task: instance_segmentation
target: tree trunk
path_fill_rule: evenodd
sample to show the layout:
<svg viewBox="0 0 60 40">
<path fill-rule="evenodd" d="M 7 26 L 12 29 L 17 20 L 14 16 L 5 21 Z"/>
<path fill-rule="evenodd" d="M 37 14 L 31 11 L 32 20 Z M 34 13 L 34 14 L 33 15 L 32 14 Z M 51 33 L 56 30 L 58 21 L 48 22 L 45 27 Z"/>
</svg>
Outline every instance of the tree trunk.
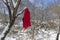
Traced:
<svg viewBox="0 0 60 40">
<path fill-rule="evenodd" d="M 2 36 L 1 40 L 5 40 L 5 38 L 10 31 L 14 23 L 14 22 L 15 21 L 11 22 L 9 26 L 8 27 L 8 28 L 5 32 L 3 38 Z"/>
<path fill-rule="evenodd" d="M 59 40 L 59 31 L 56 38 L 56 40 Z"/>
</svg>

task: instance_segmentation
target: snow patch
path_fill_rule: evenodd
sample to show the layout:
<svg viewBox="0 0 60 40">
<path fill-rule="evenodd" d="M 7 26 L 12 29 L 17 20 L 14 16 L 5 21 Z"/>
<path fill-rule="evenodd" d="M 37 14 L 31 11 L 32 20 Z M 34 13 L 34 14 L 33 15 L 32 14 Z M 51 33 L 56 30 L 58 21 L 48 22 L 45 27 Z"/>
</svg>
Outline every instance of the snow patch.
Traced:
<svg viewBox="0 0 60 40">
<path fill-rule="evenodd" d="M 59 40 L 60 40 L 60 34 L 59 36 Z"/>
<path fill-rule="evenodd" d="M 6 37 L 5 40 L 16 40 L 16 38 L 8 37 Z"/>
<path fill-rule="evenodd" d="M 4 37 L 4 33 L 8 30 L 9 22 L 8 24 L 3 31 L 0 37 L 0 38 Z"/>
</svg>

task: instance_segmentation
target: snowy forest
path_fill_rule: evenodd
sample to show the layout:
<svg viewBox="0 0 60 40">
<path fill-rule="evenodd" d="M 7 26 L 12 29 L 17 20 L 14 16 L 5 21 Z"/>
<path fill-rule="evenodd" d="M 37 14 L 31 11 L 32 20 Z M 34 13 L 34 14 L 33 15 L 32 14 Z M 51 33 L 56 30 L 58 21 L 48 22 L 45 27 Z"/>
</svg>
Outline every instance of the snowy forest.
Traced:
<svg viewBox="0 0 60 40">
<path fill-rule="evenodd" d="M 0 40 L 60 40 L 60 0 L 0 0 Z M 27 7 L 28 8 L 30 12 L 30 18 L 31 26 L 27 27 L 29 28 L 24 29 L 23 27 L 23 23 L 24 11 Z M 27 18 L 28 20 L 28 17 Z"/>
</svg>

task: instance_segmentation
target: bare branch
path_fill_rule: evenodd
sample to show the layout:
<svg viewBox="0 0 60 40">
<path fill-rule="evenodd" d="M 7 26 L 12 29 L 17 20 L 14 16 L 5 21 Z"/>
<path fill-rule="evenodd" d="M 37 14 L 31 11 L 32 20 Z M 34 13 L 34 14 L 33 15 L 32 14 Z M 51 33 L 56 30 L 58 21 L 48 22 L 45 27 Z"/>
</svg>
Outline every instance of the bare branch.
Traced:
<svg viewBox="0 0 60 40">
<path fill-rule="evenodd" d="M 8 0 L 6 0 L 7 5 L 8 4 Z"/>
<path fill-rule="evenodd" d="M 11 0 L 12 8 L 14 9 L 13 1 Z"/>
<path fill-rule="evenodd" d="M 15 9 L 19 9 L 18 8 L 20 4 L 20 1 L 22 0 L 18 0 L 16 5 Z"/>
<path fill-rule="evenodd" d="M 17 17 L 22 14 L 27 7 L 23 7 L 25 8 L 23 10 L 19 12 L 20 13 L 16 15 L 18 16 L 15 17 Z"/>
<path fill-rule="evenodd" d="M 17 10 L 20 4 L 20 1 L 22 0 L 18 0 L 16 6 L 14 10 L 13 17 L 15 17 L 17 13 Z"/>
<path fill-rule="evenodd" d="M 7 6 L 9 14 L 10 22 L 12 19 L 11 10 L 8 4 L 7 5 L 7 1 L 5 2 L 2 0 L 5 5 Z"/>
<path fill-rule="evenodd" d="M 17 14 L 17 16 L 21 15 L 24 11 L 23 9 L 22 12 L 21 10 L 19 14 Z"/>
<path fill-rule="evenodd" d="M 10 21 L 9 25 L 5 28 L 5 31 L 3 31 L 3 37 L 2 35 L 1 40 L 5 40 L 5 39 L 7 35 L 10 31 L 15 22 L 15 18 L 16 20 L 15 16 L 16 17 L 18 7 L 20 3 L 20 0 L 18 0 L 16 7 L 17 8 L 14 8 L 13 12 L 14 16 L 12 17 L 10 5 L 9 7 L 8 2 L 9 1 L 5 0 L 6 2 L 3 1 L 3 3 L 7 6 L 9 14 Z M 12 18 L 13 18 L 13 19 L 12 20 Z"/>
</svg>

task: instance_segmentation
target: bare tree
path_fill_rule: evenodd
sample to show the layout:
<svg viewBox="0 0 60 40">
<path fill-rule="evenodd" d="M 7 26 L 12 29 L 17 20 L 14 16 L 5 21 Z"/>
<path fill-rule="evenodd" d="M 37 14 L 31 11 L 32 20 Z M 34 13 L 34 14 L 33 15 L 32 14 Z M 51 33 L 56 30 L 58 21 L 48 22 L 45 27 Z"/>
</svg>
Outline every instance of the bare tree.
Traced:
<svg viewBox="0 0 60 40">
<path fill-rule="evenodd" d="M 12 5 L 11 7 L 9 4 L 9 0 L 8 0 L 4 0 L 6 1 L 2 0 L 4 4 L 5 4 L 8 9 L 9 19 L 9 25 L 6 26 L 8 27 L 5 27 L 4 31 L 3 29 L 1 40 L 5 40 L 5 38 L 10 31 L 12 27 L 13 26 L 16 19 L 19 15 L 23 13 L 24 9 L 22 11 L 21 10 L 19 14 L 17 14 L 18 6 L 19 8 L 20 2 L 22 0 L 17 0 L 16 3 L 17 3 L 15 7 L 14 8 L 13 0 L 10 0 L 11 1 L 10 5 L 11 3 Z M 13 14 L 12 12 L 13 10 Z M 11 9 L 12 8 L 14 9 Z"/>
</svg>

